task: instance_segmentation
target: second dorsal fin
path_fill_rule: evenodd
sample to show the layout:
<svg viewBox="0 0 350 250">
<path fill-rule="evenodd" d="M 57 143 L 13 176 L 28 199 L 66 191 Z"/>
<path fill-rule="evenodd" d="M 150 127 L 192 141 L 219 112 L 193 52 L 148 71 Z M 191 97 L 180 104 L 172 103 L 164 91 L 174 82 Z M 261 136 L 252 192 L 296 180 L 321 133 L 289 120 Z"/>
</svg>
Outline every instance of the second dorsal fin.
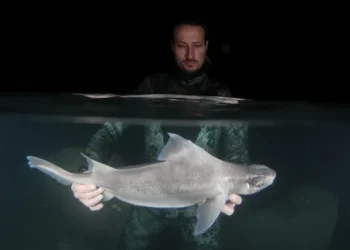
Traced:
<svg viewBox="0 0 350 250">
<path fill-rule="evenodd" d="M 94 173 L 99 172 L 103 172 L 116 171 L 116 169 L 104 164 L 94 160 L 85 155 L 86 154 L 81 153 L 81 154 L 86 160 L 88 164 L 88 172 Z"/>
</svg>

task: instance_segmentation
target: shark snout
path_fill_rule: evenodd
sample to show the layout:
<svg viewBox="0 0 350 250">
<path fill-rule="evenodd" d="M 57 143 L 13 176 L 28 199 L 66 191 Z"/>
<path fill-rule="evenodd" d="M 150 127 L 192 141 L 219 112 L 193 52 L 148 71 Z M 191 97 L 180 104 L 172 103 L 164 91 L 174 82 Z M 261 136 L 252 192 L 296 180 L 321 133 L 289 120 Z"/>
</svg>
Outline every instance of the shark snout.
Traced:
<svg viewBox="0 0 350 250">
<path fill-rule="evenodd" d="M 269 176 L 266 177 L 266 181 L 269 185 L 273 184 L 274 180 L 275 180 L 276 176 L 277 175 L 275 171 L 271 169 L 270 172 Z"/>
</svg>

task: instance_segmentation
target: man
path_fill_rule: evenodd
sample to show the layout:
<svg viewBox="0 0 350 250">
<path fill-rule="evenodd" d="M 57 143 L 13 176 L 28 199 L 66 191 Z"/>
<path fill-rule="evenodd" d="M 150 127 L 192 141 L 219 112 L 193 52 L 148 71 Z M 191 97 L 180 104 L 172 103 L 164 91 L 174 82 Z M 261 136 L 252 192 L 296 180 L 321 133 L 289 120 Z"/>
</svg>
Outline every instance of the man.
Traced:
<svg viewBox="0 0 350 250">
<path fill-rule="evenodd" d="M 171 42 L 171 46 L 175 59 L 174 69 L 169 73 L 162 73 L 153 75 L 146 78 L 134 93 L 141 94 L 171 94 L 225 96 L 232 96 L 227 87 L 209 78 L 207 72 L 209 64 L 206 52 L 208 48 L 207 30 L 203 25 L 193 22 L 182 22 L 174 26 L 173 33 L 173 38 Z M 196 220 L 195 207 L 180 209 L 153 209 L 134 206 L 131 222 L 126 225 L 124 237 L 126 249 L 146 249 L 152 237 L 158 235 L 167 225 L 175 225 L 179 227 L 185 240 L 194 243 L 197 249 L 218 249 L 219 220 L 206 232 L 202 235 L 197 237 L 192 236 Z M 248 159 L 247 142 L 247 127 L 243 124 L 236 124 L 229 126 L 205 126 L 186 128 L 179 132 L 179 128 L 173 128 L 159 124 L 146 124 L 144 141 L 146 158 L 154 161 L 166 142 L 167 132 L 177 133 L 191 140 L 211 154 L 218 155 L 220 140 L 223 145 L 222 155 L 224 160 L 239 163 L 247 163 Z M 93 137 L 87 147 L 86 154 L 96 160 L 106 162 L 111 156 L 111 150 L 127 127 L 124 123 L 105 123 L 102 127 Z M 103 207 L 102 201 L 103 189 L 90 185 L 83 185 L 73 184 L 72 189 L 76 198 L 93 211 L 99 210 Z M 242 200 L 240 196 L 232 194 L 229 202 L 222 208 L 222 212 L 227 215 L 233 215 L 235 204 L 240 204 Z"/>
</svg>

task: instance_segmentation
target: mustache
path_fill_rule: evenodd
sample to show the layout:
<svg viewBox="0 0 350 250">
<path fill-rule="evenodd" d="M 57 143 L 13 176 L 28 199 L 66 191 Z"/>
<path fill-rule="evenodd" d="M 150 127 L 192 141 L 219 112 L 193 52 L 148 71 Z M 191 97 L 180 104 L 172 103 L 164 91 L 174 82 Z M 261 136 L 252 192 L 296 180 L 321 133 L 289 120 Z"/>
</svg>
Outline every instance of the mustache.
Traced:
<svg viewBox="0 0 350 250">
<path fill-rule="evenodd" d="M 197 63 L 197 60 L 188 60 L 186 59 L 182 61 L 185 63 Z"/>
</svg>

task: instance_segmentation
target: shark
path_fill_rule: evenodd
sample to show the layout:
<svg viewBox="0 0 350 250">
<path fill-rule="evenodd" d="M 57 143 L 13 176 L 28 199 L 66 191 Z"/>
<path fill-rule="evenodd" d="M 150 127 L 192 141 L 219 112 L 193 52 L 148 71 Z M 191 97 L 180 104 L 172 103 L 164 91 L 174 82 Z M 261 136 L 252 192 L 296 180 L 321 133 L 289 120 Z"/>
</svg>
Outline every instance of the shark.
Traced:
<svg viewBox="0 0 350 250">
<path fill-rule="evenodd" d="M 103 200 L 107 201 L 116 198 L 124 202 L 137 206 L 157 208 L 182 208 L 197 205 L 196 215 L 197 221 L 193 234 L 197 236 L 202 234 L 210 228 L 217 219 L 223 207 L 229 199 L 230 194 L 247 195 L 254 194 L 272 185 L 277 173 L 272 169 L 264 165 L 250 164 L 236 164 L 219 159 L 214 156 L 192 142 L 174 133 L 168 133 L 169 139 L 158 155 L 157 161 L 146 164 L 130 166 L 126 168 L 115 168 L 92 159 L 82 153 L 80 154 L 87 160 L 88 171 L 81 173 L 71 173 L 52 163 L 34 156 L 27 156 L 29 167 L 37 169 L 64 185 L 71 185 L 72 183 L 91 184 L 104 188 Z"/>
</svg>

